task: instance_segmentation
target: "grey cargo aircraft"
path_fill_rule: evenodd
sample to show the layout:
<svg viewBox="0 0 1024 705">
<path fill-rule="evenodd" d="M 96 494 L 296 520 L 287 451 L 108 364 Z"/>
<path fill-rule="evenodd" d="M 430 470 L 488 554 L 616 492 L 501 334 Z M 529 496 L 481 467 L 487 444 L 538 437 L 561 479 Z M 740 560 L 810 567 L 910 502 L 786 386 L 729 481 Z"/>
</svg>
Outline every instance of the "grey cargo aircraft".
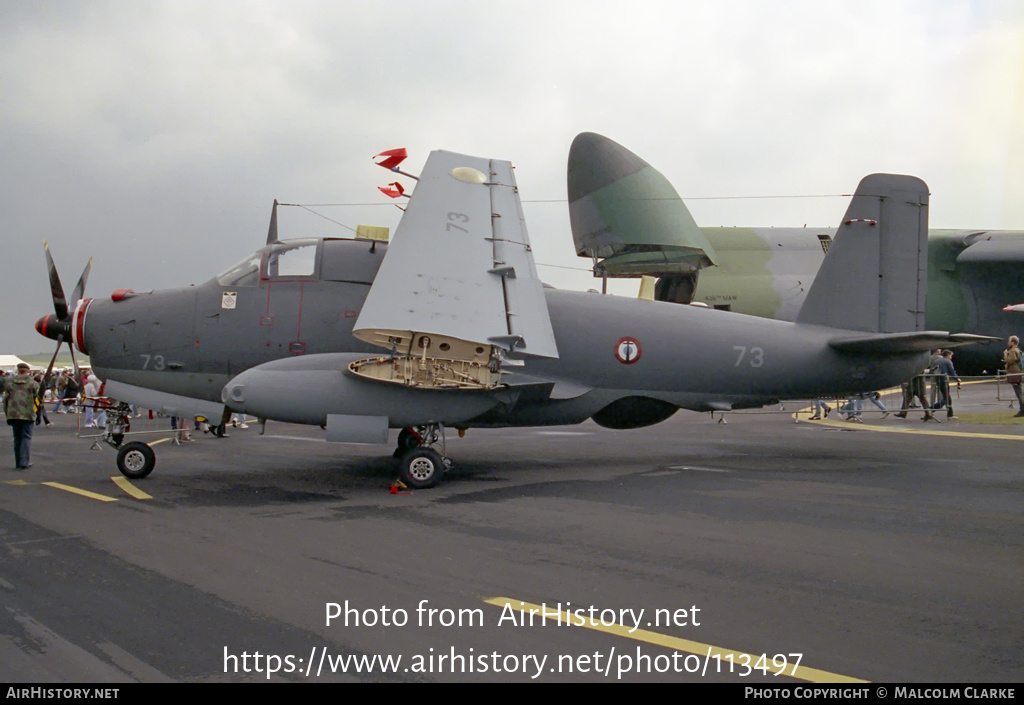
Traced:
<svg viewBox="0 0 1024 705">
<path fill-rule="evenodd" d="M 269 420 L 322 426 L 328 441 L 387 444 L 389 429 L 398 429 L 399 476 L 412 487 L 429 487 L 439 481 L 450 462 L 433 446 L 443 447 L 443 429 L 577 424 L 587 419 L 616 430 L 660 423 L 681 408 L 706 411 L 760 407 L 781 399 L 863 392 L 900 383 L 921 369 L 931 348 L 968 343 L 977 337 L 924 330 L 928 188 L 915 177 L 877 174 L 863 178 L 795 323 L 702 308 L 543 287 L 536 273 L 511 163 L 439 151 L 430 154 L 390 246 L 351 238 L 278 241 L 273 217 L 267 245 L 201 286 L 142 293 L 119 291 L 106 300 L 83 298 L 68 309 L 53 265 L 55 313 L 36 322 L 39 332 L 88 354 L 110 397 L 174 415 L 225 420 L 233 410 Z M 118 467 L 128 477 L 144 477 L 154 468 L 155 456 L 146 444 L 125 441 L 127 415 L 114 412 L 105 439 L 119 449 Z M 862 293 L 853 301 L 832 284 L 841 278 Z"/>
</svg>

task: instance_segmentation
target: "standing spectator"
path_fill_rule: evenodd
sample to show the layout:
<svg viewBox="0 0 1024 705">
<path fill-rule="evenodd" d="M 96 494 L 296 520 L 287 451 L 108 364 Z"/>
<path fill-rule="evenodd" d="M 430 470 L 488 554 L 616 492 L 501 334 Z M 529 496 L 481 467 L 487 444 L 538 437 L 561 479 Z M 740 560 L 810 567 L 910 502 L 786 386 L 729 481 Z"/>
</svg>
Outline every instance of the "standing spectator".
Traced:
<svg viewBox="0 0 1024 705">
<path fill-rule="evenodd" d="M 926 389 L 924 372 L 916 376 L 908 382 L 901 385 L 903 393 L 903 399 L 901 410 L 894 415 L 900 418 L 907 418 L 907 410 L 913 406 L 913 402 L 915 398 L 919 399 L 924 410 L 924 416 L 922 420 L 926 421 L 934 419 L 926 399 Z"/>
<path fill-rule="evenodd" d="M 76 411 L 75 402 L 78 396 L 80 389 L 79 385 L 73 373 L 67 375 L 62 399 L 63 409 L 60 409 L 61 413 L 69 413 L 69 408 L 72 413 Z"/>
<path fill-rule="evenodd" d="M 828 406 L 822 398 L 817 398 L 813 400 L 814 415 L 810 417 L 810 420 L 818 420 L 827 417 L 832 408 Z M 244 423 L 242 428 L 245 428 Z"/>
<path fill-rule="evenodd" d="M 95 427 L 95 409 L 98 403 L 99 392 L 101 384 L 99 380 L 94 374 L 90 373 L 87 378 L 84 391 L 85 395 L 85 427 Z"/>
<path fill-rule="evenodd" d="M 63 402 L 64 393 L 67 382 L 67 375 L 66 371 L 62 370 L 58 374 L 53 386 L 55 404 L 53 410 L 54 414 L 60 412 Z"/>
<path fill-rule="evenodd" d="M 946 405 L 949 401 L 949 379 L 954 377 L 957 381 L 958 389 L 960 388 L 961 380 L 957 374 L 952 362 L 953 352 L 949 350 L 944 350 L 941 357 L 935 362 L 932 368 L 933 372 L 940 375 L 936 381 L 937 392 L 934 409 L 939 409 Z"/>
<path fill-rule="evenodd" d="M 35 416 L 35 405 L 39 386 L 30 373 L 30 366 L 26 363 L 18 363 L 17 368 L 18 375 L 4 378 L 4 410 L 7 417 L 7 422 L 12 428 L 16 469 L 27 469 L 32 466 L 30 459 L 30 449 L 32 434 L 32 428 Z"/>
<path fill-rule="evenodd" d="M 35 425 L 39 425 L 44 422 L 47 428 L 54 426 L 47 416 L 44 398 L 41 398 L 36 412 Z M 33 377 L 41 389 L 49 387 L 50 383 L 41 372 Z M 44 397 L 44 394 L 40 394 L 40 397 Z"/>
<path fill-rule="evenodd" d="M 1018 337 L 1014 335 L 1008 339 L 1007 347 L 1003 354 L 1003 359 L 1006 373 L 1007 381 L 1011 386 L 1018 400 L 1018 413 L 1014 416 L 1019 417 L 1024 416 L 1024 393 L 1022 393 L 1022 371 L 1021 364 L 1022 356 L 1019 347 L 1019 341 Z"/>
</svg>

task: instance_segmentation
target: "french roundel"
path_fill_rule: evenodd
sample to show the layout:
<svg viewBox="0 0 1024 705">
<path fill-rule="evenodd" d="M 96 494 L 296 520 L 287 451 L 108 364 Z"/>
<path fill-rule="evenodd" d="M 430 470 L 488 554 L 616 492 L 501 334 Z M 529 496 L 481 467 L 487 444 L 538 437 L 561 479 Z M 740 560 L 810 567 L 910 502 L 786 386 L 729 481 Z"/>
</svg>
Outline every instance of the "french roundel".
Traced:
<svg viewBox="0 0 1024 705">
<path fill-rule="evenodd" d="M 624 364 L 632 364 L 638 361 L 641 357 L 642 351 L 639 341 L 631 337 L 624 337 L 617 342 L 615 350 L 615 358 Z"/>
</svg>

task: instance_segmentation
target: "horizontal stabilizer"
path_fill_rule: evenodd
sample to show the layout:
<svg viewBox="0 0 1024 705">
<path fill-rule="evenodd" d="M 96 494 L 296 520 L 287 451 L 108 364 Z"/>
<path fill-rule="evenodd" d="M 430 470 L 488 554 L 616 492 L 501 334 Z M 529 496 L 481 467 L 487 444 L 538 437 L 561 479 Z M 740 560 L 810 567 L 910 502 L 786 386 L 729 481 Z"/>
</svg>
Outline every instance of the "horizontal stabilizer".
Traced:
<svg viewBox="0 0 1024 705">
<path fill-rule="evenodd" d="M 962 333 L 957 334 L 940 331 L 917 331 L 919 332 L 888 333 L 860 336 L 838 337 L 828 341 L 831 347 L 841 352 L 855 354 L 869 354 L 888 355 L 902 353 L 911 353 L 928 351 L 940 348 L 949 348 L 978 343 L 994 341 L 1000 339 L 986 336 Z"/>
</svg>

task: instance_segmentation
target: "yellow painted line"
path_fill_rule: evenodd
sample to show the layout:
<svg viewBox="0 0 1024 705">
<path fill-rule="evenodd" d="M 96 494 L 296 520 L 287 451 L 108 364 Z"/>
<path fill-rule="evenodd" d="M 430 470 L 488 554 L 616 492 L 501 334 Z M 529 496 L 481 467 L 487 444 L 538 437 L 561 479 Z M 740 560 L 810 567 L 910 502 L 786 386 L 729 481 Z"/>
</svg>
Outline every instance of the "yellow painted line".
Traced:
<svg viewBox="0 0 1024 705">
<path fill-rule="evenodd" d="M 167 442 L 171 440 L 170 438 L 162 438 L 148 443 L 148 445 L 152 446 L 160 443 Z"/>
<path fill-rule="evenodd" d="M 123 476 L 114 476 L 110 478 L 118 487 L 131 496 L 137 499 L 144 500 L 152 499 L 152 496 L 140 490 L 131 483 L 129 479 Z"/>
<path fill-rule="evenodd" d="M 916 429 L 897 427 L 885 427 L 867 424 L 858 424 L 854 422 L 834 421 L 826 419 L 814 420 L 807 418 L 799 418 L 799 413 L 810 413 L 807 409 L 803 409 L 793 415 L 798 421 L 839 428 L 854 430 L 863 430 L 886 433 L 897 433 L 917 435 L 1003 440 L 1024 441 L 1024 434 L 1017 435 L 934 430 L 926 429 Z M 921 411 L 918 409 L 910 411 Z"/>
<path fill-rule="evenodd" d="M 117 498 L 99 494 L 55 482 L 43 482 L 41 484 L 59 489 L 103 502 L 111 502 L 118 501 Z"/>
<path fill-rule="evenodd" d="M 578 624 L 581 617 L 546 606 L 542 606 L 502 597 L 495 597 L 482 600 L 487 604 L 528 614 L 532 611 L 537 615 L 546 614 L 548 619 L 557 621 L 597 631 L 697 655 L 709 659 L 716 659 L 717 665 L 707 667 L 718 669 L 727 663 L 732 667 L 743 669 L 745 665 L 757 663 L 761 655 L 720 648 L 712 645 L 618 624 Z M 808 667 L 787 665 L 781 675 L 817 683 L 862 683 L 867 681 Z M 776 673 L 770 667 L 769 672 Z M 756 671 L 762 670 L 759 666 Z"/>
<path fill-rule="evenodd" d="M 5 484 L 17 486 L 28 486 L 35 483 L 27 481 L 18 479 L 20 480 L 10 480 L 4 481 Z"/>
</svg>

